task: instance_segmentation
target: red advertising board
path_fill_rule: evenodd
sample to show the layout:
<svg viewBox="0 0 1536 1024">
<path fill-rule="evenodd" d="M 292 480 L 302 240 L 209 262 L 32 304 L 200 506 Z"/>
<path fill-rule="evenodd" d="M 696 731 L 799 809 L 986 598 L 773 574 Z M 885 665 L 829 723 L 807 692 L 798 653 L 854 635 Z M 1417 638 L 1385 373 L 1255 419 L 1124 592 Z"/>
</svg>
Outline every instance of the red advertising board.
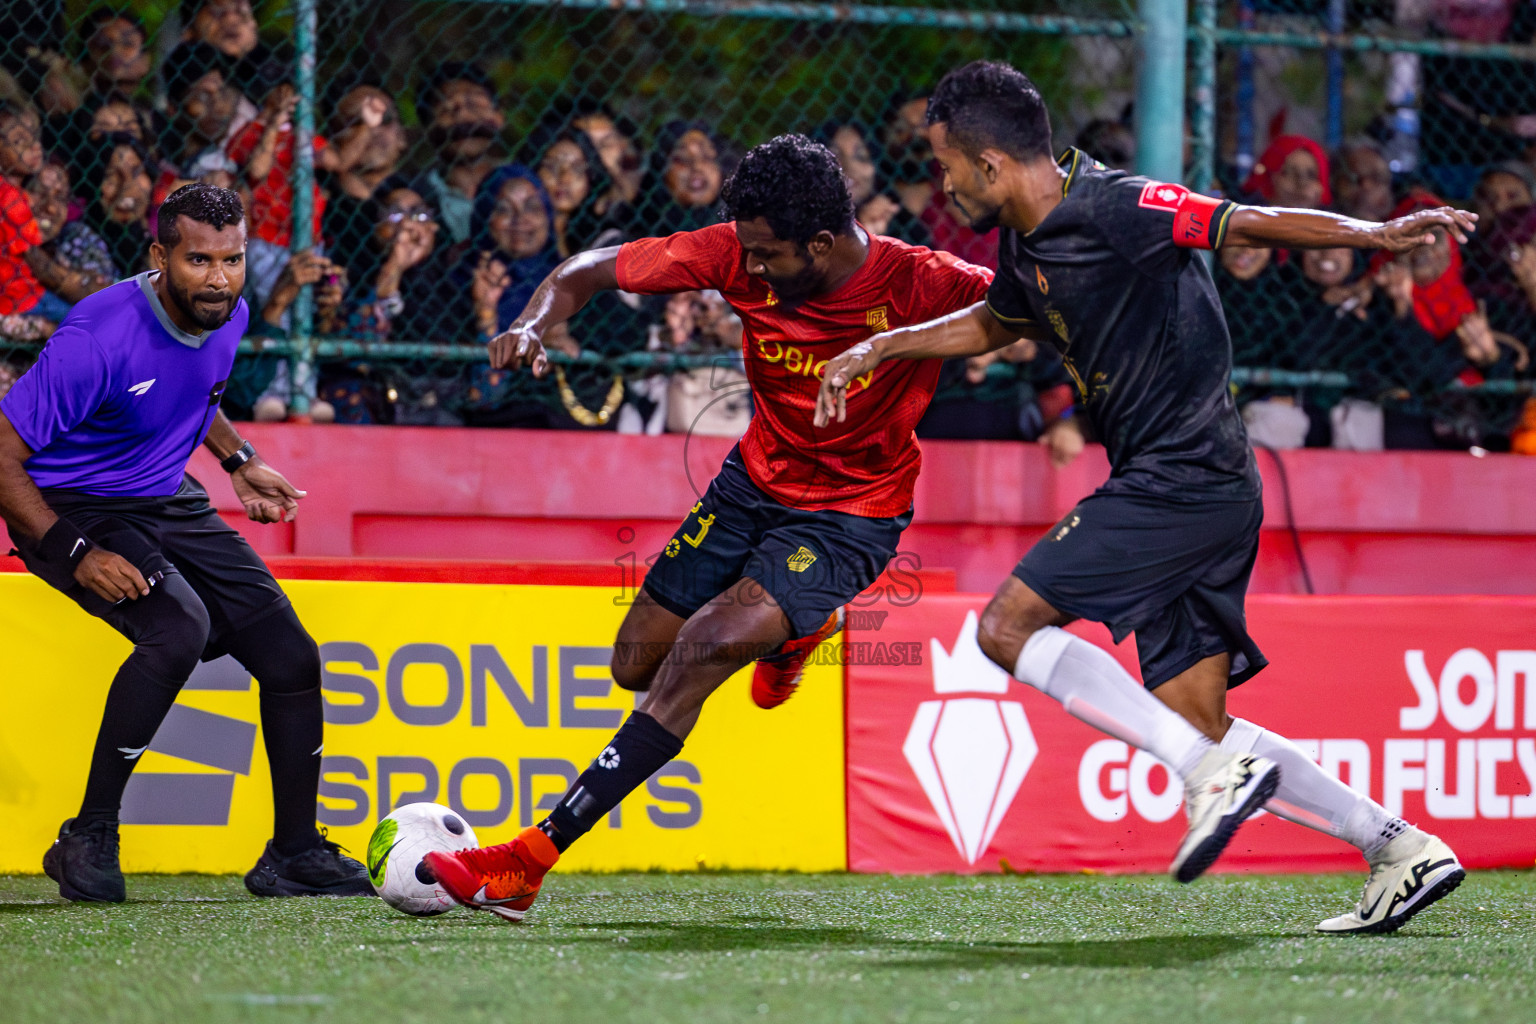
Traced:
<svg viewBox="0 0 1536 1024">
<path fill-rule="evenodd" d="M 941 593 L 901 606 L 888 602 L 859 611 L 850 622 L 847 685 L 849 866 L 854 871 L 927 872 L 1063 871 L 1150 872 L 1165 870 L 1184 829 L 1182 790 L 1160 763 L 1068 716 L 1055 702 L 1011 679 L 983 657 L 973 638 L 984 595 Z M 1531 866 L 1536 855 L 1536 597 L 1316 597 L 1254 596 L 1249 601 L 1250 628 L 1272 664 L 1229 696 L 1229 711 L 1290 737 L 1342 780 L 1449 842 L 1469 867 Z M 1305 871 L 1360 869 L 1360 854 L 1336 838 L 1264 814 L 1246 824 L 1216 870 Z M 1113 648 L 1102 626 L 1078 625 L 1072 631 L 1105 646 L 1136 676 L 1134 641 Z"/>
</svg>

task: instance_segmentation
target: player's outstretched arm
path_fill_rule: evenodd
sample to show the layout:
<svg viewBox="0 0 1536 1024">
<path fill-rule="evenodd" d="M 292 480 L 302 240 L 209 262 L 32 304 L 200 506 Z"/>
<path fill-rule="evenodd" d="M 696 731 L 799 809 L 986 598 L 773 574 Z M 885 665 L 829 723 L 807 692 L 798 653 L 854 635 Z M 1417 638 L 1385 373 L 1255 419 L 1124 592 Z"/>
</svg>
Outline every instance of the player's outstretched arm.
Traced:
<svg viewBox="0 0 1536 1024">
<path fill-rule="evenodd" d="M 618 288 L 617 263 L 619 247 L 615 246 L 580 253 L 564 261 L 538 286 L 522 313 L 506 330 L 491 340 L 487 347 L 492 369 L 519 369 L 525 366 L 530 367 L 535 377 L 543 377 L 549 370 L 542 339 L 550 328 L 569 319 L 599 292 Z"/>
<path fill-rule="evenodd" d="M 871 371 L 888 358 L 961 358 L 984 354 L 1007 346 L 1025 335 L 1016 329 L 1005 325 L 992 314 L 983 301 L 932 321 L 877 334 L 828 361 L 819 390 L 814 420 L 816 426 L 824 426 L 834 418 L 840 423 L 846 419 L 846 393 L 850 382 Z"/>
<path fill-rule="evenodd" d="M 1434 242 L 1431 229 L 1441 226 L 1461 243 L 1466 243 L 1468 233 L 1475 230 L 1477 214 L 1449 207 L 1421 210 L 1384 223 L 1359 220 L 1326 211 L 1240 206 L 1230 215 L 1222 245 L 1247 247 L 1328 248 L 1346 247 L 1383 249 L 1399 254 Z"/>
</svg>

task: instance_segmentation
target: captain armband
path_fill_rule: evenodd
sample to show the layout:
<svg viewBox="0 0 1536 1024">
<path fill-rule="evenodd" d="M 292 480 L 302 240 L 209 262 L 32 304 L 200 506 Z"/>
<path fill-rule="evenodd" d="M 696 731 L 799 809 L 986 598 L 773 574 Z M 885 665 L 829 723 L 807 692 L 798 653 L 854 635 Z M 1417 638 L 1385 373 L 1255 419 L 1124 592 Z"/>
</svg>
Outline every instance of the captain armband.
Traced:
<svg viewBox="0 0 1536 1024">
<path fill-rule="evenodd" d="M 1211 197 L 1193 192 L 1181 185 L 1150 181 L 1143 188 L 1138 201 L 1139 207 L 1163 211 L 1173 215 L 1172 240 L 1175 245 L 1184 248 L 1216 249 L 1220 244 L 1225 233 L 1228 219 L 1237 206 L 1228 200 Z"/>
</svg>

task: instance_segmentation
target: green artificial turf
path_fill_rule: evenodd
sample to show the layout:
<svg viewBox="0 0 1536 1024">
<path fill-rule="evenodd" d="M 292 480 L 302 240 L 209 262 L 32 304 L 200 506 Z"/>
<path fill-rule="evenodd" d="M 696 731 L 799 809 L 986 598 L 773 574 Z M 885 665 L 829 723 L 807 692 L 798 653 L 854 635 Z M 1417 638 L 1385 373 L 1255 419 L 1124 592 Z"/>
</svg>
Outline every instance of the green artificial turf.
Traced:
<svg viewBox="0 0 1536 1024">
<path fill-rule="evenodd" d="M 44 877 L 0 877 L 0 1015 L 8 1024 L 123 1021 L 530 1022 L 562 1022 L 855 1021 L 939 1022 L 1092 1021 L 1348 1024 L 1354 1022 L 1536 1021 L 1536 873 L 1472 873 L 1460 890 L 1394 936 L 1342 938 L 1312 935 L 1315 921 L 1351 907 L 1362 879 L 1353 875 L 1212 877 L 1182 888 L 1161 877 L 995 876 L 977 878 L 737 874 L 558 875 L 522 926 L 462 910 L 432 920 L 407 919 L 373 899 L 254 900 L 234 877 L 130 876 L 128 904 L 67 905 Z"/>
</svg>

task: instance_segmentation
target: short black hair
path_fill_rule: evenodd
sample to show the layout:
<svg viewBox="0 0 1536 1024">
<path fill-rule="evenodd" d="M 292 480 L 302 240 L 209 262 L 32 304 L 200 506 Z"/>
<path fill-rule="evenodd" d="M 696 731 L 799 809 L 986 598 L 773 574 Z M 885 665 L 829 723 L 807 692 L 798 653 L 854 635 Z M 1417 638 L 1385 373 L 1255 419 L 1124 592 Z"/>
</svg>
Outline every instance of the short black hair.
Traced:
<svg viewBox="0 0 1536 1024">
<path fill-rule="evenodd" d="M 161 70 L 168 99 L 179 107 L 193 85 L 210 72 L 217 71 L 227 78 L 223 55 L 211 45 L 200 41 L 180 44 L 162 61 Z"/>
<path fill-rule="evenodd" d="M 0 99 L 0 124 L 7 124 L 19 121 L 31 121 L 40 122 L 40 118 L 32 105 L 24 100 L 8 99 Z"/>
<path fill-rule="evenodd" d="M 381 76 L 366 68 L 346 68 L 333 76 L 329 76 L 326 85 L 317 98 L 318 107 L 325 112 L 326 117 L 334 121 L 337 109 L 343 100 L 355 90 L 366 87 L 378 89 L 393 101 L 393 95 L 386 87 Z"/>
<path fill-rule="evenodd" d="M 180 7 L 180 18 L 183 25 L 190 25 L 201 10 L 210 0 L 182 0 Z M 250 0 L 253 12 L 259 0 Z"/>
<path fill-rule="evenodd" d="M 88 44 L 101 27 L 114 21 L 120 20 L 132 25 L 147 42 L 148 33 L 142 18 L 130 9 L 105 6 L 92 9 L 83 17 L 77 27 L 81 40 Z"/>
<path fill-rule="evenodd" d="M 956 147 L 973 156 L 988 148 L 997 149 L 1018 160 L 1053 157 L 1049 115 L 1038 89 L 1026 75 L 1004 62 L 974 61 L 947 74 L 929 98 L 927 120 L 929 125 L 943 124 Z"/>
<path fill-rule="evenodd" d="M 239 193 L 234 190 L 199 182 L 193 182 L 178 188 L 168 196 L 159 209 L 157 219 L 157 241 L 168 250 L 173 249 L 182 239 L 176 223 L 178 218 L 184 216 L 194 221 L 220 228 L 242 224 L 245 214 Z"/>
<path fill-rule="evenodd" d="M 469 82 L 485 90 L 494 104 L 497 99 L 497 93 L 493 82 L 481 66 L 475 63 L 458 61 L 445 61 L 436 68 L 423 82 L 417 91 L 416 102 L 418 121 L 424 125 L 432 120 L 435 106 L 440 99 L 443 88 L 451 82 Z"/>
<path fill-rule="evenodd" d="M 240 92 L 260 106 L 271 92 L 283 84 L 294 85 L 296 74 L 296 55 L 291 47 L 284 45 L 268 48 L 259 46 L 244 58 L 237 62 L 227 74 L 227 78 Z"/>
<path fill-rule="evenodd" d="M 820 232 L 828 231 L 838 236 L 852 231 L 854 220 L 854 202 L 839 163 L 829 148 L 800 134 L 780 135 L 751 149 L 724 185 L 721 194 L 726 217 L 733 220 L 765 219 L 776 237 L 803 247 Z"/>
</svg>

